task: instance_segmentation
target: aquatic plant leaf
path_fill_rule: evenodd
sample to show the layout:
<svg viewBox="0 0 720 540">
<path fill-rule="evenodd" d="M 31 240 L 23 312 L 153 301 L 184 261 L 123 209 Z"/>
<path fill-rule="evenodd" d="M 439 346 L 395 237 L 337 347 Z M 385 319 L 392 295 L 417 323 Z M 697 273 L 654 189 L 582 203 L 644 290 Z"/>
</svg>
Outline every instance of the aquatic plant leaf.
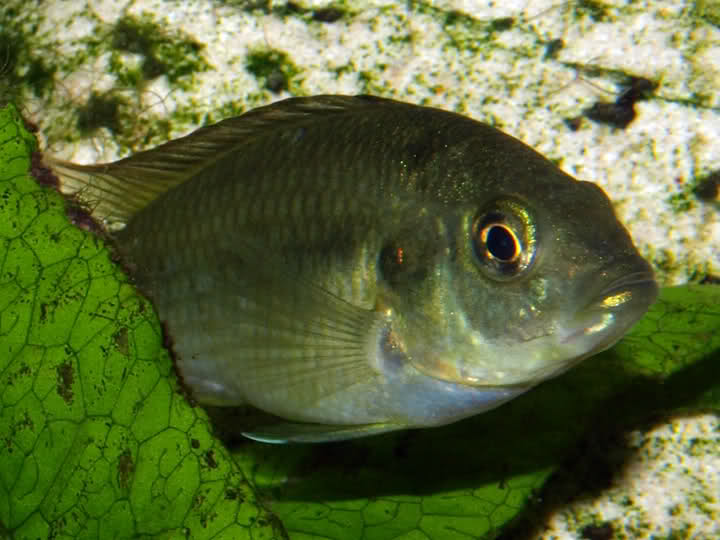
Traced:
<svg viewBox="0 0 720 540">
<path fill-rule="evenodd" d="M 509 521 L 523 517 L 523 510 L 529 510 L 546 480 L 587 436 L 602 430 L 618 431 L 658 415 L 708 410 L 720 411 L 720 287 L 699 285 L 664 289 L 652 310 L 617 347 L 586 361 L 570 372 L 487 414 L 445 427 L 322 446 L 282 447 L 243 444 L 234 453 L 235 459 L 247 470 L 258 491 L 274 501 L 269 506 L 283 522 L 292 539 L 441 539 L 494 538 Z"/>
<path fill-rule="evenodd" d="M 264 539 L 284 537 L 272 516 L 257 503 L 252 489 L 221 443 L 212 436 L 204 410 L 191 407 L 178 389 L 171 362 L 162 345 L 161 328 L 150 304 L 138 294 L 97 237 L 74 226 L 66 218 L 65 202 L 55 191 L 42 187 L 28 175 L 35 144 L 12 105 L 0 109 L 0 537 L 16 539 L 53 538 L 193 538 Z"/>
</svg>

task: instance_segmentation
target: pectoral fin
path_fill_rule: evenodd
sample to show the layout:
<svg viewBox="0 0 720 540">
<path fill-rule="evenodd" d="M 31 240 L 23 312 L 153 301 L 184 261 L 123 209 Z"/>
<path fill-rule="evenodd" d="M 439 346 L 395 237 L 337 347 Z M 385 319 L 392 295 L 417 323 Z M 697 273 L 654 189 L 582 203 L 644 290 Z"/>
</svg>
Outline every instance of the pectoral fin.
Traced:
<svg viewBox="0 0 720 540">
<path fill-rule="evenodd" d="M 383 323 L 381 314 L 351 304 L 317 284 L 286 271 L 282 265 L 260 249 L 244 243 L 235 247 L 236 252 L 220 251 L 200 284 L 187 286 L 192 292 L 172 299 L 172 306 L 165 311 L 182 310 L 189 304 L 197 307 L 187 327 L 173 327 L 179 371 L 200 403 L 229 406 L 246 403 L 291 420 L 316 420 L 321 400 L 339 394 L 356 385 L 369 385 L 378 375 L 369 360 L 373 353 L 373 336 Z"/>
</svg>

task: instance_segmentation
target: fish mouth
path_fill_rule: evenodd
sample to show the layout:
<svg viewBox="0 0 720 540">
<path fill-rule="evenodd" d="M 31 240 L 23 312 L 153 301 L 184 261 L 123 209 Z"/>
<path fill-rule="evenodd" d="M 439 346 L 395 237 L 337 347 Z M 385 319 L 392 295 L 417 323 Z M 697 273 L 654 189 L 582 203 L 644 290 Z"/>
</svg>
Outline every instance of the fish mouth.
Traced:
<svg viewBox="0 0 720 540">
<path fill-rule="evenodd" d="M 640 319 L 657 298 L 658 286 L 651 270 L 627 274 L 612 282 L 598 293 L 592 295 L 593 300 L 573 318 L 573 323 L 567 334 L 561 341 L 566 344 L 584 342 L 588 349 L 586 357 L 611 347 Z"/>
</svg>

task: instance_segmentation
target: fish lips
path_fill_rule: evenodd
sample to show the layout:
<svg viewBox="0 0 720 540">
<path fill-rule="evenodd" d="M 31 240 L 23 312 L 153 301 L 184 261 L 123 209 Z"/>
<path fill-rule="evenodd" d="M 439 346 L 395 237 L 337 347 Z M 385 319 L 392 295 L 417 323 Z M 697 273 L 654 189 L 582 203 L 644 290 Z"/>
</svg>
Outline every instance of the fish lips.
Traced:
<svg viewBox="0 0 720 540">
<path fill-rule="evenodd" d="M 641 318 L 655 301 L 659 290 L 651 270 L 643 270 L 624 275 L 604 287 L 598 292 L 591 295 L 591 301 L 573 317 L 572 322 L 561 342 L 566 344 L 586 342 L 587 351 L 583 358 L 607 349 L 617 343 L 630 328 Z"/>
</svg>

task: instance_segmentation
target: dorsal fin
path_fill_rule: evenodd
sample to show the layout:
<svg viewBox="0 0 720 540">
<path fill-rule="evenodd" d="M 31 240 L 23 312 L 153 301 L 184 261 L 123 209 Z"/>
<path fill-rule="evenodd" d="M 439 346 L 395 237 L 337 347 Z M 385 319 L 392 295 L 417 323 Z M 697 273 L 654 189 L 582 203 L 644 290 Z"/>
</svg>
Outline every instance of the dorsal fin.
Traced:
<svg viewBox="0 0 720 540">
<path fill-rule="evenodd" d="M 172 140 L 153 149 L 141 152 L 115 162 L 95 165 L 79 165 L 46 156 L 48 164 L 60 178 L 60 192 L 80 198 L 88 207 L 93 217 L 105 223 L 127 223 L 133 215 L 164 193 L 189 179 L 230 152 L 236 151 L 256 136 L 263 135 L 279 125 L 285 127 L 289 124 L 304 124 L 318 117 L 357 111 L 363 108 L 398 102 L 371 96 L 320 95 L 306 98 L 292 98 L 252 110 L 240 116 L 223 120 L 213 125 L 200 128 L 186 136 Z"/>
</svg>

